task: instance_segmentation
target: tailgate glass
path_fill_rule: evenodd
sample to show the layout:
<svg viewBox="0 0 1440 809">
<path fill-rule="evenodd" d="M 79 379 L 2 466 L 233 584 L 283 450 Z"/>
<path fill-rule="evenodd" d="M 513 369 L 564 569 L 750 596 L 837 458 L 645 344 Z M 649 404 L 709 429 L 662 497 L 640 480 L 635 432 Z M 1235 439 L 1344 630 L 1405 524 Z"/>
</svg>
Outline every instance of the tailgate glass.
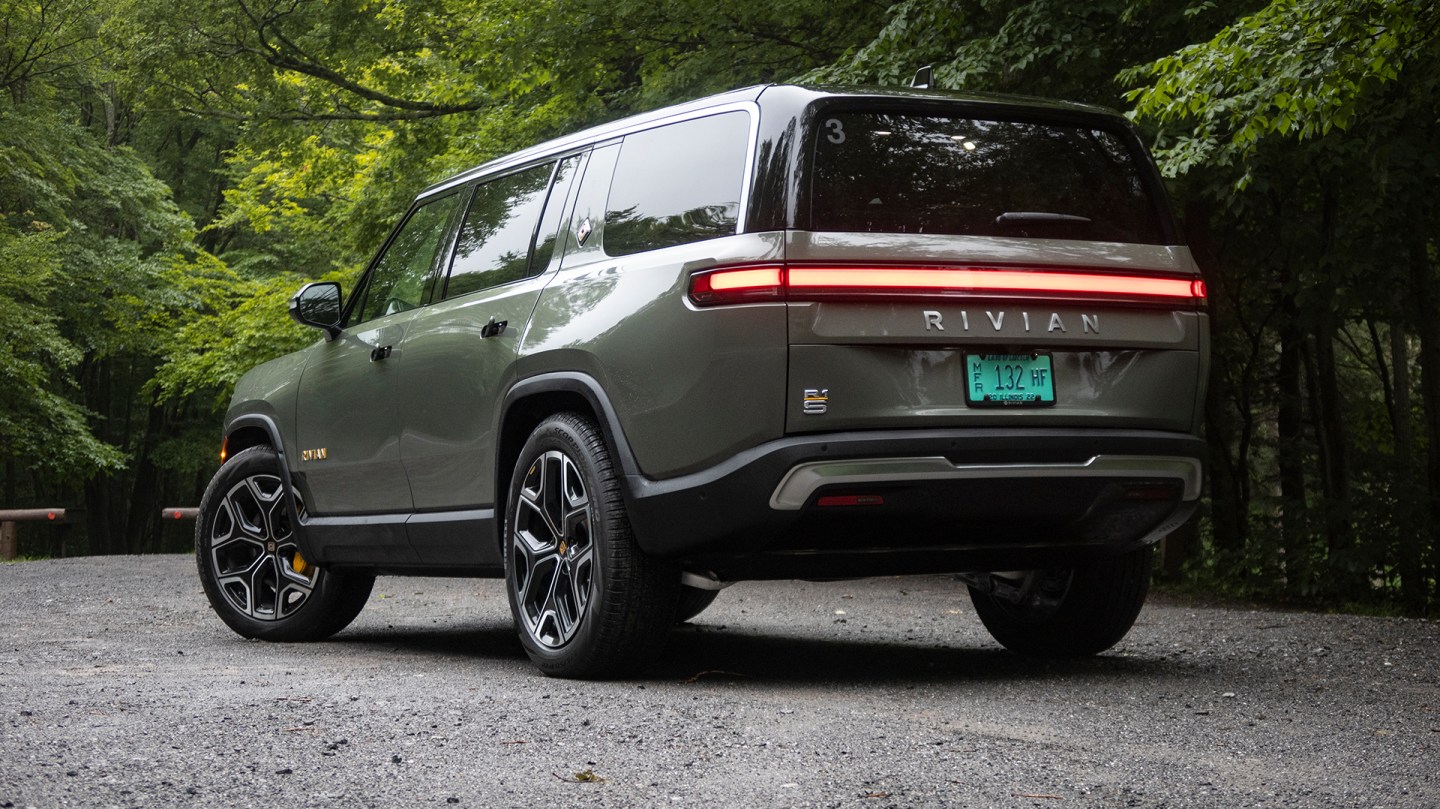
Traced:
<svg viewBox="0 0 1440 809">
<path fill-rule="evenodd" d="M 1144 158 L 1133 153 L 1130 140 L 1107 130 L 1059 124 L 868 112 L 832 112 L 821 116 L 814 140 L 810 229 L 817 231 L 907 233 L 1018 237 L 1160 244 L 1165 242 L 1160 214 L 1143 178 Z"/>
</svg>

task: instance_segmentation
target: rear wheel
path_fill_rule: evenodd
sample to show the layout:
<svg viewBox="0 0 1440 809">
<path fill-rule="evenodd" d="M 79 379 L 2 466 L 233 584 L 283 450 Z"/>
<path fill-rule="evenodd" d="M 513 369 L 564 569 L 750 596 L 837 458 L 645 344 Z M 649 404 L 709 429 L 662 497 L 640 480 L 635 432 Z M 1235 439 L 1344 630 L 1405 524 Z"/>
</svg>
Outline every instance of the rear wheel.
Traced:
<svg viewBox="0 0 1440 809">
<path fill-rule="evenodd" d="M 304 559 L 296 542 L 290 507 L 294 493 L 286 491 L 281 477 L 277 452 L 267 446 L 256 446 L 235 454 L 215 473 L 202 499 L 196 526 L 196 561 L 202 584 L 214 611 L 233 630 L 244 637 L 278 641 L 310 641 L 324 639 L 346 627 L 360 613 L 373 587 L 374 576 L 322 570 Z"/>
<path fill-rule="evenodd" d="M 1153 546 L 1146 546 L 1120 556 L 1070 568 L 983 574 L 969 578 L 971 599 L 983 624 L 995 639 L 1010 650 L 1029 656 L 1049 658 L 1071 658 L 1096 654 L 1118 643 L 1131 628 L 1148 594 Z"/>
<path fill-rule="evenodd" d="M 645 556 L 636 545 L 624 506 L 620 486 L 601 433 L 592 421 L 576 414 L 564 413 L 550 417 L 535 428 L 523 449 L 512 477 L 506 517 L 504 560 L 508 594 L 517 633 L 530 659 L 548 676 L 595 678 L 618 676 L 638 669 L 658 654 L 676 613 L 680 574 L 672 566 Z"/>
<path fill-rule="evenodd" d="M 676 614 L 676 623 L 681 623 L 691 620 L 700 614 L 711 605 L 719 594 L 719 590 L 708 590 L 682 585 L 680 588 L 680 592 Z"/>
</svg>

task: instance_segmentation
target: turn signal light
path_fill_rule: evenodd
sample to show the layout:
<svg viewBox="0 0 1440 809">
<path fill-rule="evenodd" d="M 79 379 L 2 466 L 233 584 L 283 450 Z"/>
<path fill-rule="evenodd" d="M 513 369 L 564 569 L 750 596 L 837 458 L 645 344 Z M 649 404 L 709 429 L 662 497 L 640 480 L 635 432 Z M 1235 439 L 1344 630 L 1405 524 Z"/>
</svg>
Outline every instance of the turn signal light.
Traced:
<svg viewBox="0 0 1440 809">
<path fill-rule="evenodd" d="M 1207 300 L 1204 280 L 1154 273 L 1111 273 L 1072 269 L 1029 269 L 973 267 L 778 265 L 748 265 L 719 269 L 691 276 L 690 299 L 700 306 L 780 300 L 817 300 L 880 297 L 1026 297 L 1100 299 L 1139 303 L 1167 303 L 1200 306 Z"/>
</svg>

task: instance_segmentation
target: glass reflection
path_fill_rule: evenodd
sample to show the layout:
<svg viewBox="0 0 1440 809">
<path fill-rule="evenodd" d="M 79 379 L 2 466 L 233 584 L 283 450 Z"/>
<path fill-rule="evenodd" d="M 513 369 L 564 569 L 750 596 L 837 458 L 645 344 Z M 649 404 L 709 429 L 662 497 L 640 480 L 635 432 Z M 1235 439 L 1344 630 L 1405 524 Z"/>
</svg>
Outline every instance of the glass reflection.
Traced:
<svg viewBox="0 0 1440 809">
<path fill-rule="evenodd" d="M 824 118 L 816 138 L 813 162 L 812 229 L 823 231 L 1000 236 L 1163 244 L 1161 225 L 1127 142 L 1112 132 L 1053 124 L 944 118 L 915 115 L 839 112 Z M 1018 212 L 1052 215 L 1000 219 L 1001 215 Z"/>
</svg>

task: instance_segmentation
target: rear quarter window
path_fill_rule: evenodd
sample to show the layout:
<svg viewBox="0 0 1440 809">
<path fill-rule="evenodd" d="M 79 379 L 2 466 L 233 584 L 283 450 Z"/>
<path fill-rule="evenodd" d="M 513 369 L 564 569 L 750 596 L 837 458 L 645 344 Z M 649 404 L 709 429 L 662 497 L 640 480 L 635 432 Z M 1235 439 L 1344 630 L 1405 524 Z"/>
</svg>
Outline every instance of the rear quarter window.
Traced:
<svg viewBox="0 0 1440 809">
<path fill-rule="evenodd" d="M 1161 216 L 1144 180 L 1144 157 L 1133 153 L 1128 139 L 1105 129 L 1063 124 L 872 112 L 835 112 L 822 115 L 814 139 L 811 181 L 811 229 L 821 231 L 915 233 L 1048 238 L 1158 244 L 1166 242 Z"/>
<path fill-rule="evenodd" d="M 605 252 L 614 257 L 736 234 L 750 134 L 749 114 L 737 111 L 685 121 L 630 135 L 624 139 L 608 197 L 603 238 Z"/>
</svg>

